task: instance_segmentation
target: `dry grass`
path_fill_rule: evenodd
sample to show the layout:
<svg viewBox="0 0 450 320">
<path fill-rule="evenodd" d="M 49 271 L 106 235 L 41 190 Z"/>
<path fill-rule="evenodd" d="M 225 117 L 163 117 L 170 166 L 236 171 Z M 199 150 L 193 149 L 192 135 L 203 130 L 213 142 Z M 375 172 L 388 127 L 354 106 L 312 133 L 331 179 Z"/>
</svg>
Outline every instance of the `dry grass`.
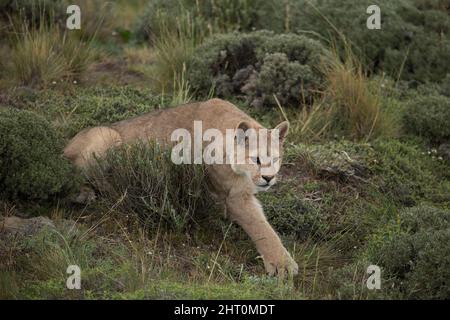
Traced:
<svg viewBox="0 0 450 320">
<path fill-rule="evenodd" d="M 202 219 L 202 214 L 214 207 L 214 201 L 210 198 L 205 174 L 204 167 L 187 165 L 183 166 L 175 165 L 171 160 L 171 152 L 162 148 L 159 144 L 150 141 L 149 145 L 138 143 L 109 152 L 103 159 L 98 159 L 89 170 L 89 181 L 101 196 L 101 201 L 107 208 L 116 207 L 120 211 L 138 216 L 145 225 L 155 230 L 162 226 L 182 230 L 195 224 Z M 179 181 L 188 181 L 181 185 Z"/>
<path fill-rule="evenodd" d="M 347 136 L 351 138 L 368 140 L 380 132 L 382 125 L 382 121 L 380 95 L 376 92 L 372 92 L 369 87 L 368 79 L 361 64 L 348 47 L 344 61 L 340 60 L 335 50 L 333 59 L 327 59 L 323 64 L 322 68 L 326 78 L 327 84 L 325 94 L 326 98 L 330 99 L 334 109 L 336 125 L 344 130 Z"/>
<path fill-rule="evenodd" d="M 19 83 L 26 84 L 34 84 L 45 85 L 52 81 L 66 79 L 77 78 L 83 73 L 94 58 L 94 52 L 89 42 L 81 42 L 76 38 L 54 26 L 47 26 L 43 23 L 38 27 L 33 27 L 23 26 L 22 31 L 17 34 L 17 42 L 13 48 L 12 57 L 12 77 L 15 77 Z"/>
<path fill-rule="evenodd" d="M 153 80 L 155 85 L 155 88 L 162 92 L 171 92 L 177 88 L 173 85 L 180 81 L 182 77 L 188 61 L 197 45 L 203 41 L 204 35 L 196 26 L 191 16 L 188 14 L 181 16 L 176 19 L 176 27 L 171 26 L 167 26 L 163 19 L 159 28 L 161 32 L 159 36 L 153 42 L 154 52 Z"/>
<path fill-rule="evenodd" d="M 288 118 L 291 118 L 291 136 L 296 142 L 309 141 L 315 141 L 336 136 L 345 137 L 349 139 L 366 141 L 379 136 L 391 136 L 395 134 L 393 117 L 382 106 L 381 82 L 373 81 L 368 78 L 362 65 L 348 46 L 344 58 L 340 58 L 335 49 L 331 56 L 324 59 L 321 68 L 326 80 L 325 89 L 312 105 L 303 104 L 299 111 L 291 111 Z"/>
<path fill-rule="evenodd" d="M 140 47 L 125 47 L 123 51 L 124 57 L 129 65 L 143 65 L 150 64 L 153 62 L 154 58 L 153 50 L 149 47 L 147 46 L 144 46 Z"/>
<path fill-rule="evenodd" d="M 79 33 L 82 39 L 89 40 L 94 38 L 104 40 L 111 36 L 117 20 L 117 11 L 114 7 L 118 5 L 112 2 L 100 0 L 77 0 L 76 4 L 80 7 L 82 16 L 81 21 L 82 24 Z"/>
</svg>

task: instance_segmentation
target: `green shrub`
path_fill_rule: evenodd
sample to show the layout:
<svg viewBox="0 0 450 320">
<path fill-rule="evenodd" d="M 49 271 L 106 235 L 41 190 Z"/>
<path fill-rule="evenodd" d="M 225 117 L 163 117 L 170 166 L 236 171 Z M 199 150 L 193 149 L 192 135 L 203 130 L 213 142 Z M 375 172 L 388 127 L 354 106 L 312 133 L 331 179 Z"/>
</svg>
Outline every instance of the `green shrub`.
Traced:
<svg viewBox="0 0 450 320">
<path fill-rule="evenodd" d="M 98 159 L 88 171 L 88 177 L 95 189 L 99 192 L 101 200 L 108 208 L 116 208 L 121 212 L 136 215 L 145 225 L 155 230 L 161 225 L 176 230 L 183 230 L 201 217 L 206 213 L 213 213 L 214 203 L 210 195 L 203 166 L 189 165 L 175 165 L 171 160 L 171 151 L 162 149 L 158 144 L 154 143 L 147 145 L 143 143 L 136 144 L 122 147 L 111 151 L 102 159 Z"/>
<path fill-rule="evenodd" d="M 31 112 L 9 109 L 0 109 L 0 194 L 7 199 L 44 200 L 68 190 L 72 186 L 73 180 L 71 165 L 62 158 L 62 140 L 47 121 Z"/>
<path fill-rule="evenodd" d="M 267 192 L 259 194 L 258 196 L 261 200 L 267 219 L 277 232 L 283 235 L 290 236 L 294 236 L 295 238 L 305 240 L 312 236 L 320 227 L 317 218 L 318 213 L 317 210 L 306 202 L 302 200 L 299 194 L 292 193 L 286 193 L 286 191 L 280 191 L 279 190 L 272 192 Z M 286 185 L 284 189 L 292 186 Z"/>
<path fill-rule="evenodd" d="M 357 47 L 364 64 L 373 72 L 384 71 L 396 79 L 400 75 L 403 80 L 426 81 L 440 81 L 450 72 L 450 66 L 446 61 L 450 60 L 450 21 L 445 4 L 437 1 L 426 2 L 419 0 L 402 0 L 398 1 L 380 0 L 342 0 L 337 6 L 334 0 L 313 1 L 307 0 L 269 1 L 257 0 L 200 1 L 188 0 L 176 0 L 151 2 L 136 31 L 137 35 L 148 35 L 152 37 L 160 35 L 159 27 L 162 23 L 175 29 L 182 16 L 190 16 L 197 25 L 196 28 L 205 30 L 209 33 L 228 32 L 236 30 L 245 32 L 264 29 L 271 30 L 278 33 L 287 32 L 315 34 L 319 38 L 327 41 L 331 38 L 339 38 L 336 29 Z M 366 26 L 368 5 L 379 5 L 381 7 L 382 30 L 369 30 Z"/>
<path fill-rule="evenodd" d="M 442 244 L 450 242 L 450 211 L 438 209 L 433 207 L 421 205 L 421 206 L 405 209 L 393 217 L 387 222 L 377 223 L 378 231 L 370 237 L 368 242 L 353 262 L 332 272 L 329 280 L 329 285 L 334 295 L 342 299 L 449 299 L 448 289 L 450 276 L 447 266 L 450 261 L 449 247 Z M 366 283 L 368 277 L 366 270 L 369 265 L 378 265 L 381 269 L 381 290 L 367 290 Z"/>
<path fill-rule="evenodd" d="M 10 97 L 7 103 L 18 108 L 32 110 L 40 113 L 49 121 L 51 121 L 55 128 L 62 133 L 65 138 L 70 138 L 83 129 L 87 127 L 118 121 L 125 119 L 151 111 L 165 103 L 161 97 L 153 95 L 145 90 L 127 87 L 86 88 L 74 86 L 73 90 L 68 89 L 63 92 L 60 90 L 41 90 L 25 89 L 17 90 L 15 94 Z"/>
<path fill-rule="evenodd" d="M 283 232 L 292 233 L 302 238 L 305 234 L 321 239 L 325 239 L 339 235 L 346 240 L 345 248 L 350 243 L 359 247 L 380 223 L 386 223 L 397 211 L 397 207 L 414 205 L 425 202 L 444 208 L 450 208 L 450 185 L 448 164 L 438 158 L 434 151 L 426 152 L 414 144 L 392 140 L 377 139 L 371 143 L 359 143 L 343 140 L 311 145 L 300 144 L 286 150 L 286 162 L 292 165 L 285 165 L 283 169 L 288 171 L 274 191 L 258 195 L 261 199 L 268 216 Z"/>
<path fill-rule="evenodd" d="M 439 159 L 433 151 L 427 152 L 411 142 L 401 142 L 397 140 L 377 140 L 372 144 L 377 156 L 376 160 L 371 167 L 374 173 L 373 182 L 379 187 L 381 191 L 388 194 L 400 204 L 410 206 L 425 201 L 446 207 L 450 206 L 450 186 L 448 165 Z"/>
<path fill-rule="evenodd" d="M 268 29 L 276 31 L 285 31 L 285 15 L 284 4 L 279 1 L 241 0 L 226 0 L 222 1 L 206 0 L 201 1 L 191 0 L 156 0 L 149 3 L 138 23 L 135 30 L 138 39 L 148 39 L 153 40 L 161 35 L 161 28 L 166 27 L 175 31 L 182 19 L 189 17 L 193 23 L 193 28 L 201 30 L 203 34 L 208 34 L 220 32 L 224 32 L 241 31 L 245 32 L 262 29 Z M 270 13 L 272 19 L 268 19 L 267 13 Z"/>
<path fill-rule="evenodd" d="M 450 66 L 446 61 L 450 61 L 450 19 L 446 10 L 445 6 L 422 6 L 423 1 L 409 0 L 394 1 L 384 0 L 346 0 L 340 1 L 338 6 L 333 0 L 314 1 L 312 6 L 307 0 L 293 1 L 293 14 L 296 18 L 293 22 L 292 31 L 311 30 L 326 38 L 339 37 L 335 31 L 334 27 L 359 49 L 364 63 L 373 71 L 384 71 L 396 78 L 400 73 L 402 79 L 422 82 L 427 81 L 438 81 L 446 76 L 450 70 Z M 369 15 L 365 12 L 369 5 L 378 5 L 381 10 L 381 30 L 369 30 L 366 26 L 366 22 Z"/>
<path fill-rule="evenodd" d="M 235 95 L 245 97 L 248 103 L 254 106 L 275 105 L 274 93 L 282 104 L 298 105 L 302 102 L 312 100 L 315 91 L 320 88 L 322 77 L 317 67 L 323 57 L 327 52 L 319 43 L 306 37 L 292 34 L 275 35 L 273 32 L 260 31 L 246 34 L 233 33 L 215 36 L 196 48 L 191 59 L 188 64 L 187 78 L 193 88 L 197 89 L 199 95 L 207 95 L 213 87 L 217 96 L 230 97 Z"/>
<path fill-rule="evenodd" d="M 450 271 L 448 267 L 450 260 L 450 247 L 446 244 L 450 243 L 450 211 L 427 206 L 419 206 L 413 208 L 405 209 L 389 227 L 384 228 L 383 233 L 374 237 L 368 245 L 366 254 L 371 263 L 378 265 L 382 268 L 382 276 L 385 281 L 383 285 L 387 290 L 397 291 L 402 298 L 429 299 L 446 299 L 450 297 L 449 287 Z"/>
<path fill-rule="evenodd" d="M 442 81 L 440 88 L 440 93 L 445 96 L 450 98 L 450 73 L 446 75 L 446 76 Z"/>
<path fill-rule="evenodd" d="M 447 141 L 450 137 L 450 98 L 439 95 L 430 95 L 428 96 L 422 96 L 414 98 L 408 103 L 404 118 L 404 122 L 405 126 L 409 131 L 418 135 L 434 141 L 441 142 Z"/>
<path fill-rule="evenodd" d="M 374 192 L 372 186 L 368 182 L 373 175 L 372 165 L 377 156 L 371 145 L 342 140 L 321 144 L 305 145 L 301 144 L 287 150 L 285 162 L 292 165 L 285 165 L 283 170 L 288 170 L 288 174 L 282 173 L 282 178 L 275 188 L 269 192 L 258 194 L 268 219 L 281 234 L 292 235 L 300 239 L 333 240 L 346 237 L 346 244 L 340 247 L 342 249 L 352 247 L 360 242 L 372 230 L 371 216 L 375 215 L 389 205 L 387 200 L 384 196 Z M 375 205 L 371 205 L 375 198 L 379 198 L 384 197 Z M 375 214 L 375 206 L 381 206 L 380 210 Z"/>
</svg>

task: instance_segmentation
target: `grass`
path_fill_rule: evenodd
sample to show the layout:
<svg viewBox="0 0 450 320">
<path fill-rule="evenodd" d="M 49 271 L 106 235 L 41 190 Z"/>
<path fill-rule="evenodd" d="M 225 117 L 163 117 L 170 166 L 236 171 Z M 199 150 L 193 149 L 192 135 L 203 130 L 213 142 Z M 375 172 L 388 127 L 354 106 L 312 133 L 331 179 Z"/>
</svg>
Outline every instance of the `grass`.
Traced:
<svg viewBox="0 0 450 320">
<path fill-rule="evenodd" d="M 165 92 L 171 92 L 176 89 L 178 82 L 183 81 L 187 62 L 192 54 L 196 45 L 200 44 L 204 36 L 197 28 L 190 15 L 186 14 L 176 20 L 176 28 L 170 27 L 166 25 L 164 20 L 161 21 L 161 33 L 154 41 L 153 46 L 154 64 L 152 70 L 154 74 L 152 78 L 154 82 L 154 86 L 160 91 Z"/>
<path fill-rule="evenodd" d="M 17 39 L 12 52 L 12 65 L 10 73 L 11 77 L 16 78 L 20 84 L 37 85 L 41 85 L 48 86 L 52 81 L 71 80 L 78 79 L 93 60 L 94 56 L 94 52 L 89 42 L 80 42 L 78 39 L 68 32 L 60 30 L 58 26 L 41 24 L 37 26 L 30 27 L 26 26 L 16 35 Z"/>
<path fill-rule="evenodd" d="M 129 85 L 125 86 L 119 86 L 115 85 L 106 87 L 97 86 L 92 88 L 71 83 L 58 83 L 46 89 L 32 88 L 17 88 L 10 91 L 10 95 L 4 96 L 4 105 L 10 105 L 22 109 L 26 109 L 42 115 L 62 134 L 65 139 L 69 139 L 84 128 L 102 123 L 109 123 L 118 121 L 161 108 L 169 104 L 167 97 L 153 94 L 147 90 L 134 87 Z"/>
<path fill-rule="evenodd" d="M 2 298 L 96 298 L 120 299 L 127 298 L 151 298 L 156 299 L 183 298 L 197 299 L 214 298 L 230 299 L 255 297 L 255 291 L 258 298 L 283 298 L 293 291 L 293 287 L 286 284 L 278 284 L 275 279 L 252 276 L 244 264 L 231 275 L 227 274 L 229 268 L 234 268 L 231 261 L 215 258 L 221 238 L 211 239 L 203 239 L 187 238 L 183 235 L 164 232 L 152 236 L 135 228 L 123 219 L 118 220 L 108 215 L 102 224 L 96 224 L 91 228 L 79 227 L 72 229 L 64 225 L 64 221 L 56 218 L 57 230 L 44 230 L 24 243 L 0 242 L 1 245 L 9 245 L 9 258 L 12 264 L 8 264 L 6 260 L 1 261 L 2 276 L 0 282 Z M 66 277 L 65 270 L 69 264 L 79 265 L 82 271 L 82 290 L 67 290 L 64 285 Z M 229 240 L 224 238 L 225 253 L 230 253 L 229 248 L 233 248 Z M 217 265 L 216 269 L 212 272 L 210 267 L 214 261 Z M 234 252 L 235 257 L 240 252 Z M 20 266 L 20 271 L 15 268 Z"/>
<path fill-rule="evenodd" d="M 168 170 L 158 167 L 158 160 L 147 161 L 144 149 L 122 152 L 122 158 L 132 157 L 126 161 L 120 160 L 120 153 L 109 159 L 113 169 L 104 171 L 108 184 L 97 184 L 103 195 L 96 203 L 84 209 L 68 206 L 47 213 L 57 224 L 57 231 L 47 230 L 28 241 L 0 238 L 0 251 L 9 258 L 2 260 L 0 286 L 5 298 L 78 298 L 89 299 L 104 298 L 121 299 L 168 298 L 217 299 L 323 299 L 340 298 L 363 299 L 391 296 L 368 291 L 364 286 L 366 262 L 360 257 L 372 235 L 382 233 L 403 206 L 413 199 L 413 204 L 425 202 L 444 208 L 449 208 L 444 196 L 449 180 L 445 177 L 439 178 L 440 172 L 445 172 L 446 165 L 410 143 L 402 143 L 396 140 L 377 140 L 370 144 L 347 141 L 331 141 L 310 145 L 296 144 L 288 147 L 280 181 L 273 191 L 259 195 L 269 220 L 282 235 L 284 242 L 300 266 L 300 275 L 292 281 L 282 282 L 264 276 L 264 269 L 251 242 L 241 229 L 219 217 L 220 210 L 208 211 L 209 215 L 193 228 L 173 228 L 177 224 L 170 223 L 165 228 L 158 223 L 144 224 L 138 217 L 149 203 L 139 200 L 153 193 L 155 200 L 162 198 L 154 193 L 158 184 L 145 182 L 154 179 L 151 172 L 168 177 L 175 173 L 163 174 Z M 79 264 L 83 271 L 82 290 L 77 292 L 64 289 L 67 264 Z M 66 229 L 62 217 L 67 217 L 78 222 L 76 230 Z M 14 215 L 14 209 L 7 207 L 3 215 Z M 403 190 L 404 186 L 411 188 L 406 194 Z M 85 91 L 85 95 L 97 92 Z"/>
<path fill-rule="evenodd" d="M 174 168 L 165 158 L 167 154 L 141 145 L 121 149 L 99 161 L 91 173 L 90 180 L 101 196 L 87 207 L 71 204 L 62 198 L 52 205 L 28 208 L 28 202 L 6 204 L 0 199 L 0 216 L 23 215 L 46 215 L 55 222 L 56 227 L 25 238 L 9 236 L 0 231 L 0 298 L 11 299 L 272 299 L 390 299 L 433 296 L 436 287 L 426 287 L 444 274 L 437 268 L 446 257 L 439 254 L 439 246 L 429 249 L 426 243 L 439 243 L 448 231 L 447 225 L 438 226 L 434 219 L 427 220 L 439 234 L 401 230 L 401 242 L 394 239 L 408 212 L 422 214 L 425 207 L 443 217 L 450 208 L 450 186 L 449 165 L 436 148 L 397 129 L 403 119 L 405 99 L 411 99 L 395 81 L 367 74 L 359 58 L 348 48 L 339 58 L 336 52 L 320 66 L 325 77 L 324 89 L 312 105 L 305 103 L 295 109 L 278 105 L 280 111 L 252 109 L 235 97 L 244 110 L 269 126 L 286 117 L 291 123 L 279 184 L 266 193 L 258 194 L 268 219 L 278 232 L 299 266 L 299 275 L 293 279 L 283 280 L 266 276 L 262 262 L 248 236 L 238 227 L 222 217 L 213 202 L 201 203 L 198 195 L 205 193 L 201 168 Z M 84 128 L 117 121 L 147 112 L 206 98 L 192 95 L 195 90 L 185 78 L 187 64 L 194 48 L 212 33 L 234 31 L 247 20 L 238 20 L 228 11 L 219 12 L 222 4 L 211 8 L 217 19 L 209 28 L 200 29 L 208 19 L 197 6 L 198 20 L 185 10 L 177 17 L 160 17 L 157 33 L 150 43 L 134 43 L 132 31 L 138 13 L 146 3 L 140 0 L 132 4 L 120 0 L 111 7 L 113 19 L 96 12 L 97 2 L 88 5 L 89 24 L 83 35 L 66 32 L 56 22 L 22 26 L 10 37 L 9 28 L 0 30 L 9 39 L 0 45 L 1 85 L 7 88 L 0 95 L 0 108 L 18 108 L 43 115 L 66 140 Z M 412 257 L 423 273 L 403 272 L 406 276 L 391 275 L 383 283 L 389 284 L 382 292 L 366 290 L 366 267 L 375 260 L 384 267 L 390 267 L 413 247 L 417 249 Z M 65 289 L 68 264 L 78 264 L 82 271 L 82 287 L 81 291 Z M 100 59 L 106 81 L 85 83 L 81 80 L 92 71 L 94 57 Z M 286 1 L 284 27 L 291 31 L 292 16 Z M 124 72 L 134 73 L 133 85 L 125 85 Z M 428 288 L 420 292 L 391 290 L 392 286 L 399 288 Z M 181 180 L 190 182 L 190 189 L 179 185 Z M 410 240 L 420 240 L 421 246 L 409 245 Z M 408 277 L 421 283 L 417 287 Z"/>
<path fill-rule="evenodd" d="M 383 106 L 382 81 L 374 81 L 368 78 L 362 65 L 348 46 L 344 61 L 339 57 L 335 50 L 331 57 L 322 60 L 321 70 L 326 79 L 325 88 L 320 97 L 314 101 L 311 105 L 303 104 L 299 111 L 291 111 L 288 118 L 292 118 L 291 139 L 298 142 L 307 141 L 318 141 L 335 136 L 343 137 L 359 141 L 369 141 L 380 136 L 391 137 L 397 135 L 399 123 L 398 111 Z"/>
<path fill-rule="evenodd" d="M 56 231 L 47 230 L 26 241 L 1 238 L 0 243 L 8 257 L 0 266 L 2 276 L 0 284 L 8 298 L 51 298 L 174 299 L 330 299 L 341 298 L 360 299 L 390 297 L 388 292 L 370 292 L 364 287 L 366 262 L 364 256 L 366 242 L 374 237 L 382 244 L 384 239 L 376 235 L 388 233 L 402 205 L 395 193 L 381 191 L 384 187 L 379 179 L 395 171 L 401 159 L 390 159 L 391 152 L 386 153 L 386 144 L 395 149 L 397 143 L 385 141 L 374 146 L 348 142 L 311 146 L 305 150 L 296 148 L 289 149 L 279 185 L 273 191 L 259 195 L 269 220 L 282 235 L 283 240 L 299 265 L 299 276 L 290 281 L 281 281 L 265 276 L 262 264 L 251 242 L 241 229 L 212 213 L 200 224 L 184 230 L 145 224 L 130 209 L 130 203 L 124 206 L 104 205 L 103 200 L 81 211 L 77 210 L 70 213 L 69 208 L 61 208 L 50 213 L 57 226 Z M 407 179 L 415 179 L 426 185 L 427 192 L 418 192 L 416 202 L 429 201 L 438 206 L 438 201 L 427 198 L 443 187 L 435 182 L 441 165 L 429 156 L 417 156 L 416 151 L 406 148 L 413 158 L 421 160 L 420 166 L 409 170 L 423 170 L 422 165 L 430 166 L 430 180 L 421 178 L 419 173 L 411 172 L 406 176 L 394 178 L 400 184 L 408 184 Z M 83 270 L 82 290 L 75 292 L 64 289 L 66 264 L 78 264 Z M 356 166 L 369 168 L 361 181 L 358 177 L 342 179 L 340 173 L 328 169 L 334 166 L 344 170 L 351 170 L 338 159 L 351 158 Z M 297 196 L 296 201 L 315 209 L 304 213 L 294 206 L 289 193 Z M 68 216 L 78 222 L 75 229 L 67 228 L 69 224 L 60 218 Z M 295 225 L 292 217 L 297 214 L 312 218 Z M 309 222 L 312 227 L 300 236 L 291 232 L 307 227 Z M 127 182 L 122 184 L 135 192 L 140 190 Z M 3 215 L 13 215 L 14 208 L 7 207 Z M 309 159 L 310 164 L 294 164 L 300 159 Z M 338 151 L 346 151 L 347 155 L 341 158 Z M 440 206 L 449 208 L 445 200 Z"/>
<path fill-rule="evenodd" d="M 369 140 L 381 132 L 383 123 L 381 105 L 379 98 L 380 95 L 371 91 L 368 85 L 368 81 L 362 66 L 352 52 L 348 49 L 345 59 L 342 63 L 336 52 L 333 59 L 325 61 L 323 65 L 323 71 L 326 77 L 326 96 L 330 99 L 334 109 L 333 115 L 336 119 L 336 126 L 342 128 L 346 135 L 352 138 Z"/>
<path fill-rule="evenodd" d="M 108 153 L 103 159 L 98 159 L 89 169 L 87 175 L 90 183 L 98 193 L 104 206 L 115 212 L 123 212 L 138 217 L 145 227 L 157 231 L 161 227 L 172 228 L 176 230 L 185 230 L 198 223 L 207 212 L 215 207 L 215 201 L 209 195 L 208 185 L 206 179 L 205 167 L 199 166 L 180 166 L 172 163 L 170 150 L 163 150 L 159 144 L 150 141 L 148 145 L 141 143 L 121 148 Z M 180 180 L 185 182 L 180 184 Z"/>
</svg>

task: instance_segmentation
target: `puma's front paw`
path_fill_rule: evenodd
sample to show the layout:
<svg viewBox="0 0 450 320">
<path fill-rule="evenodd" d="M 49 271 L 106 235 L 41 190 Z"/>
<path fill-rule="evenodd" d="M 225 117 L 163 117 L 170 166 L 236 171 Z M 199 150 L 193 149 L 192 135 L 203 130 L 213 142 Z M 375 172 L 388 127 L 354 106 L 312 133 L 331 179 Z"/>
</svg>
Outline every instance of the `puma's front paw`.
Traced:
<svg viewBox="0 0 450 320">
<path fill-rule="evenodd" d="M 286 273 L 286 270 L 287 274 L 298 275 L 298 265 L 291 256 L 288 251 L 284 249 L 279 252 L 274 252 L 263 256 L 264 265 L 266 270 L 269 275 L 278 275 L 283 277 Z"/>
</svg>

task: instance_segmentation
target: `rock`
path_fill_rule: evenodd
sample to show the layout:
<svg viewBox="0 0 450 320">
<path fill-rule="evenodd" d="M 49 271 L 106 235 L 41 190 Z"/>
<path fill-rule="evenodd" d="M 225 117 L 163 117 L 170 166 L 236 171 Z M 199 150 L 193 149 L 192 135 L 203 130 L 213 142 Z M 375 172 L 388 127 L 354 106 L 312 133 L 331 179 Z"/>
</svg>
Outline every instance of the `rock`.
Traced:
<svg viewBox="0 0 450 320">
<path fill-rule="evenodd" d="M 24 236 L 28 236 L 36 234 L 45 227 L 51 228 L 55 228 L 54 223 L 48 218 L 42 216 L 26 219 L 20 218 L 16 216 L 10 216 L 0 220 L 0 232 L 3 233 L 19 235 Z"/>
</svg>

